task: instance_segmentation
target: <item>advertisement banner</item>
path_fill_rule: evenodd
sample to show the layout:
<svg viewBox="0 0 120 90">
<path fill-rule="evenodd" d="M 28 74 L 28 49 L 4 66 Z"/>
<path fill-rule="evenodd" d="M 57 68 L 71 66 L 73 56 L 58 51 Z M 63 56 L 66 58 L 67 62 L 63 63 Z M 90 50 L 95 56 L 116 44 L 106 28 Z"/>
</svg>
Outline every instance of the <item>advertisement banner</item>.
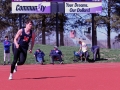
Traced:
<svg viewBox="0 0 120 90">
<path fill-rule="evenodd" d="M 88 13 L 101 13 L 102 11 L 102 2 L 65 2 L 65 13 L 85 13 L 83 14 Z"/>
<path fill-rule="evenodd" d="M 12 2 L 12 13 L 51 13 L 51 6 L 50 2 Z"/>
<path fill-rule="evenodd" d="M 27 2 L 32 2 L 30 1 L 35 2 L 44 2 L 42 1 L 51 2 L 101 2 L 103 0 L 12 0 L 12 2 L 20 2 L 18 1 Z"/>
</svg>

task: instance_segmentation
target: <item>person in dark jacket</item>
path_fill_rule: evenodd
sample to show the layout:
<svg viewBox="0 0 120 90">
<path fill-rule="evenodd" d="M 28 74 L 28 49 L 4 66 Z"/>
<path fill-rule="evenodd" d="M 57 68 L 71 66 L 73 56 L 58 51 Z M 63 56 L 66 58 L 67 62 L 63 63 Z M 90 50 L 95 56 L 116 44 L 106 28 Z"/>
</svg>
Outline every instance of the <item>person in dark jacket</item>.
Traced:
<svg viewBox="0 0 120 90">
<path fill-rule="evenodd" d="M 93 52 L 93 60 L 95 61 L 97 58 L 100 59 L 100 47 L 96 45 L 95 45 L 91 47 L 91 51 Z"/>
<path fill-rule="evenodd" d="M 36 62 L 40 62 L 38 63 L 43 64 L 44 61 L 45 63 L 44 58 L 45 55 L 44 52 L 39 49 L 37 49 L 34 54 L 34 56 L 36 60 Z"/>
<path fill-rule="evenodd" d="M 63 57 L 61 50 L 59 50 L 57 46 L 54 46 L 54 50 L 51 50 L 50 54 L 51 60 L 51 64 L 54 64 L 54 59 L 57 58 L 59 59 L 61 65 L 62 63 L 63 65 L 62 55 Z"/>
</svg>

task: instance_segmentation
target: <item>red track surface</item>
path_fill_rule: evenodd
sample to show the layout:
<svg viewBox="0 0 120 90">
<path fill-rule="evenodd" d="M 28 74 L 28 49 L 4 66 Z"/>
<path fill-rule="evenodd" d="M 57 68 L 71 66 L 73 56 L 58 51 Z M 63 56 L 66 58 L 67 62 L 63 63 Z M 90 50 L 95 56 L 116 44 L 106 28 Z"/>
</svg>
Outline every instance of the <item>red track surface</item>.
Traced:
<svg viewBox="0 0 120 90">
<path fill-rule="evenodd" d="M 57 65 L 28 65 L 18 66 L 18 72 L 14 73 L 13 80 L 8 80 L 10 70 L 10 66 L 0 66 L 0 90 L 120 90 L 120 63 L 87 63 L 85 64 L 73 64 Z"/>
</svg>

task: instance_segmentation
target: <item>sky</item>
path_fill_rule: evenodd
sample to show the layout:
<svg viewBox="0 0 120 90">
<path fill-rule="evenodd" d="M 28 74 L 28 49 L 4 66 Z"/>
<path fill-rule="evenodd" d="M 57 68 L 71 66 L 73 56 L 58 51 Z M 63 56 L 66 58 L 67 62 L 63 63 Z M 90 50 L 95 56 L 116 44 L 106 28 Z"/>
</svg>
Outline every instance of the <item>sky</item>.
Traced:
<svg viewBox="0 0 120 90">
<path fill-rule="evenodd" d="M 97 33 L 97 39 L 100 40 L 107 40 L 107 33 L 105 28 L 99 29 L 101 28 L 98 28 Z M 111 32 L 111 39 L 114 39 L 115 37 L 115 36 L 119 35 L 115 32 Z"/>
<path fill-rule="evenodd" d="M 100 39 L 101 40 L 107 40 L 107 31 L 106 33 L 107 28 L 103 28 L 105 27 L 101 28 L 97 28 L 97 32 L 98 40 Z M 117 37 L 118 34 L 114 32 L 111 32 L 111 39 L 114 39 L 116 35 Z M 105 16 L 106 14 L 107 16 L 107 11 L 102 11 L 101 15 Z M 102 1 L 102 6 L 105 7 L 108 5 Z"/>
</svg>

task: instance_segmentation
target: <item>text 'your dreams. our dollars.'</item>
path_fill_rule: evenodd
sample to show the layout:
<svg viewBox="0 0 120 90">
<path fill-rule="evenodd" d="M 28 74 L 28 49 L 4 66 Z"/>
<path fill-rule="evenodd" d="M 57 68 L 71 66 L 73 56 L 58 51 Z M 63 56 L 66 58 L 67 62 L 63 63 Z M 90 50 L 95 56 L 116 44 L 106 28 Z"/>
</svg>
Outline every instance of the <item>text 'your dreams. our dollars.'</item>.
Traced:
<svg viewBox="0 0 120 90">
<path fill-rule="evenodd" d="M 88 4 L 80 4 L 76 3 L 72 4 L 70 3 L 66 3 L 66 8 L 69 8 L 69 12 L 90 12 L 90 8 L 88 8 Z"/>
</svg>

